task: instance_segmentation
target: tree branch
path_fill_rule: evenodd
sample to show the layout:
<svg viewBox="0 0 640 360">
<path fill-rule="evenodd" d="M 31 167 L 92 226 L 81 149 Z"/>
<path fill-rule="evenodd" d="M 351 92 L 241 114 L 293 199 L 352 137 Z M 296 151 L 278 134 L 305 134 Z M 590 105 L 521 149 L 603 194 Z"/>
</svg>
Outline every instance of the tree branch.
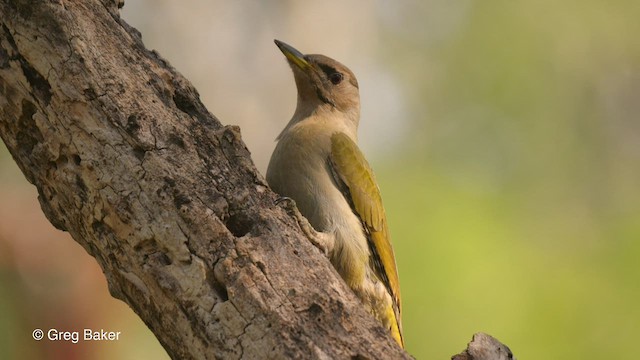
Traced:
<svg viewBox="0 0 640 360">
<path fill-rule="evenodd" d="M 472 340 L 464 351 L 459 354 L 452 356 L 452 360 L 511 360 L 515 359 L 510 349 L 499 341 L 488 334 L 482 333 L 477 333 L 473 335 Z"/>
<path fill-rule="evenodd" d="M 410 358 L 366 311 L 337 274 L 327 259 L 309 242 L 295 220 L 274 203 L 277 197 L 258 173 L 236 127 L 224 126 L 205 109 L 194 87 L 156 53 L 145 49 L 139 33 L 118 17 L 119 0 L 38 1 L 28 0 L 0 0 L 0 136 L 25 176 L 37 189 L 42 210 L 54 226 L 69 233 L 102 266 L 111 294 L 127 303 L 147 324 L 173 359 L 246 358 L 312 358 L 325 359 Z"/>
<path fill-rule="evenodd" d="M 295 221 L 273 202 L 276 198 L 254 166 L 237 127 L 224 126 L 204 108 L 194 87 L 157 54 L 144 48 L 139 33 L 119 18 L 116 0 L 61 1 L 1 0 L 0 5 L 0 135 L 27 179 L 37 187 L 42 210 L 55 227 L 67 231 L 96 259 L 105 273 L 111 294 L 127 303 L 145 321 L 172 358 L 409 358 L 363 308 L 326 259 L 305 237 Z"/>
</svg>

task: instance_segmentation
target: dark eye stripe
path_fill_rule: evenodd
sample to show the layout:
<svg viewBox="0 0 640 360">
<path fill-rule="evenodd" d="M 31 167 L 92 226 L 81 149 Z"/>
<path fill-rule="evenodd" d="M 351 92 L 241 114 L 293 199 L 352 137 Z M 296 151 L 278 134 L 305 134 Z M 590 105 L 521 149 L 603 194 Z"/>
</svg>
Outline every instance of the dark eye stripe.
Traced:
<svg viewBox="0 0 640 360">
<path fill-rule="evenodd" d="M 328 76 L 333 73 L 337 72 L 338 71 L 334 68 L 328 65 L 322 64 L 319 65 L 319 66 L 326 75 Z"/>
</svg>

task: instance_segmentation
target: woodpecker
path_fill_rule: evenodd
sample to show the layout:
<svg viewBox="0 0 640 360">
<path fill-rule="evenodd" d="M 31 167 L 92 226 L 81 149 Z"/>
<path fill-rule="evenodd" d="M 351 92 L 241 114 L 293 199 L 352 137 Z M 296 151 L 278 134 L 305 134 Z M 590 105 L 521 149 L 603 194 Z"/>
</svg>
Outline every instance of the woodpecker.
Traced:
<svg viewBox="0 0 640 360">
<path fill-rule="evenodd" d="M 357 145 L 357 132 L 360 116 L 359 86 L 355 75 L 346 66 L 326 56 L 317 54 L 305 55 L 286 43 L 275 39 L 276 44 L 285 56 L 293 72 L 297 90 L 297 105 L 293 116 L 279 136 L 267 170 L 267 181 L 271 188 L 280 195 L 294 200 L 300 212 L 318 234 L 323 247 L 337 271 L 366 307 L 389 331 L 400 346 L 404 347 L 401 322 L 401 306 L 398 273 L 380 192 L 373 171 Z"/>
</svg>

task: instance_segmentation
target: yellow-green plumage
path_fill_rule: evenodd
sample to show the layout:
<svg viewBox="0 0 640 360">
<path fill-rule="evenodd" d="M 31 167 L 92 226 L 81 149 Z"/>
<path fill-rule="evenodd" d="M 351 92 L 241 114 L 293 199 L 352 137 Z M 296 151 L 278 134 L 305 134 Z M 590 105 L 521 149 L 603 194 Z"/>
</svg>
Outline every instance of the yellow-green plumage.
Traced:
<svg viewBox="0 0 640 360">
<path fill-rule="evenodd" d="M 394 317 L 389 319 L 393 336 L 403 346 L 401 319 L 401 308 L 399 282 L 393 249 L 390 240 L 385 213 L 379 189 L 373 172 L 364 156 L 355 143 L 345 133 L 336 133 L 331 138 L 331 161 L 335 175 L 343 182 L 348 189 L 354 210 L 359 216 L 367 230 L 368 238 L 372 245 L 372 256 L 379 259 L 381 268 L 376 270 L 376 264 L 373 264 L 376 274 L 388 289 L 392 298 L 392 307 L 391 312 L 387 310 L 383 317 Z"/>
</svg>

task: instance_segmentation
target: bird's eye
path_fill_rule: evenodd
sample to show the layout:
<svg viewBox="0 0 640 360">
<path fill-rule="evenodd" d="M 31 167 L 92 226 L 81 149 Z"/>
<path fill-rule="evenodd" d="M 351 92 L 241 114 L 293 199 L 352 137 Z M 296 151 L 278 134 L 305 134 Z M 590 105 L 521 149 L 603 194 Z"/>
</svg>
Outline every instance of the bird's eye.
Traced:
<svg viewBox="0 0 640 360">
<path fill-rule="evenodd" d="M 329 80 L 335 85 L 336 85 L 342 82 L 343 78 L 343 74 L 338 72 L 336 72 L 329 75 Z"/>
</svg>

